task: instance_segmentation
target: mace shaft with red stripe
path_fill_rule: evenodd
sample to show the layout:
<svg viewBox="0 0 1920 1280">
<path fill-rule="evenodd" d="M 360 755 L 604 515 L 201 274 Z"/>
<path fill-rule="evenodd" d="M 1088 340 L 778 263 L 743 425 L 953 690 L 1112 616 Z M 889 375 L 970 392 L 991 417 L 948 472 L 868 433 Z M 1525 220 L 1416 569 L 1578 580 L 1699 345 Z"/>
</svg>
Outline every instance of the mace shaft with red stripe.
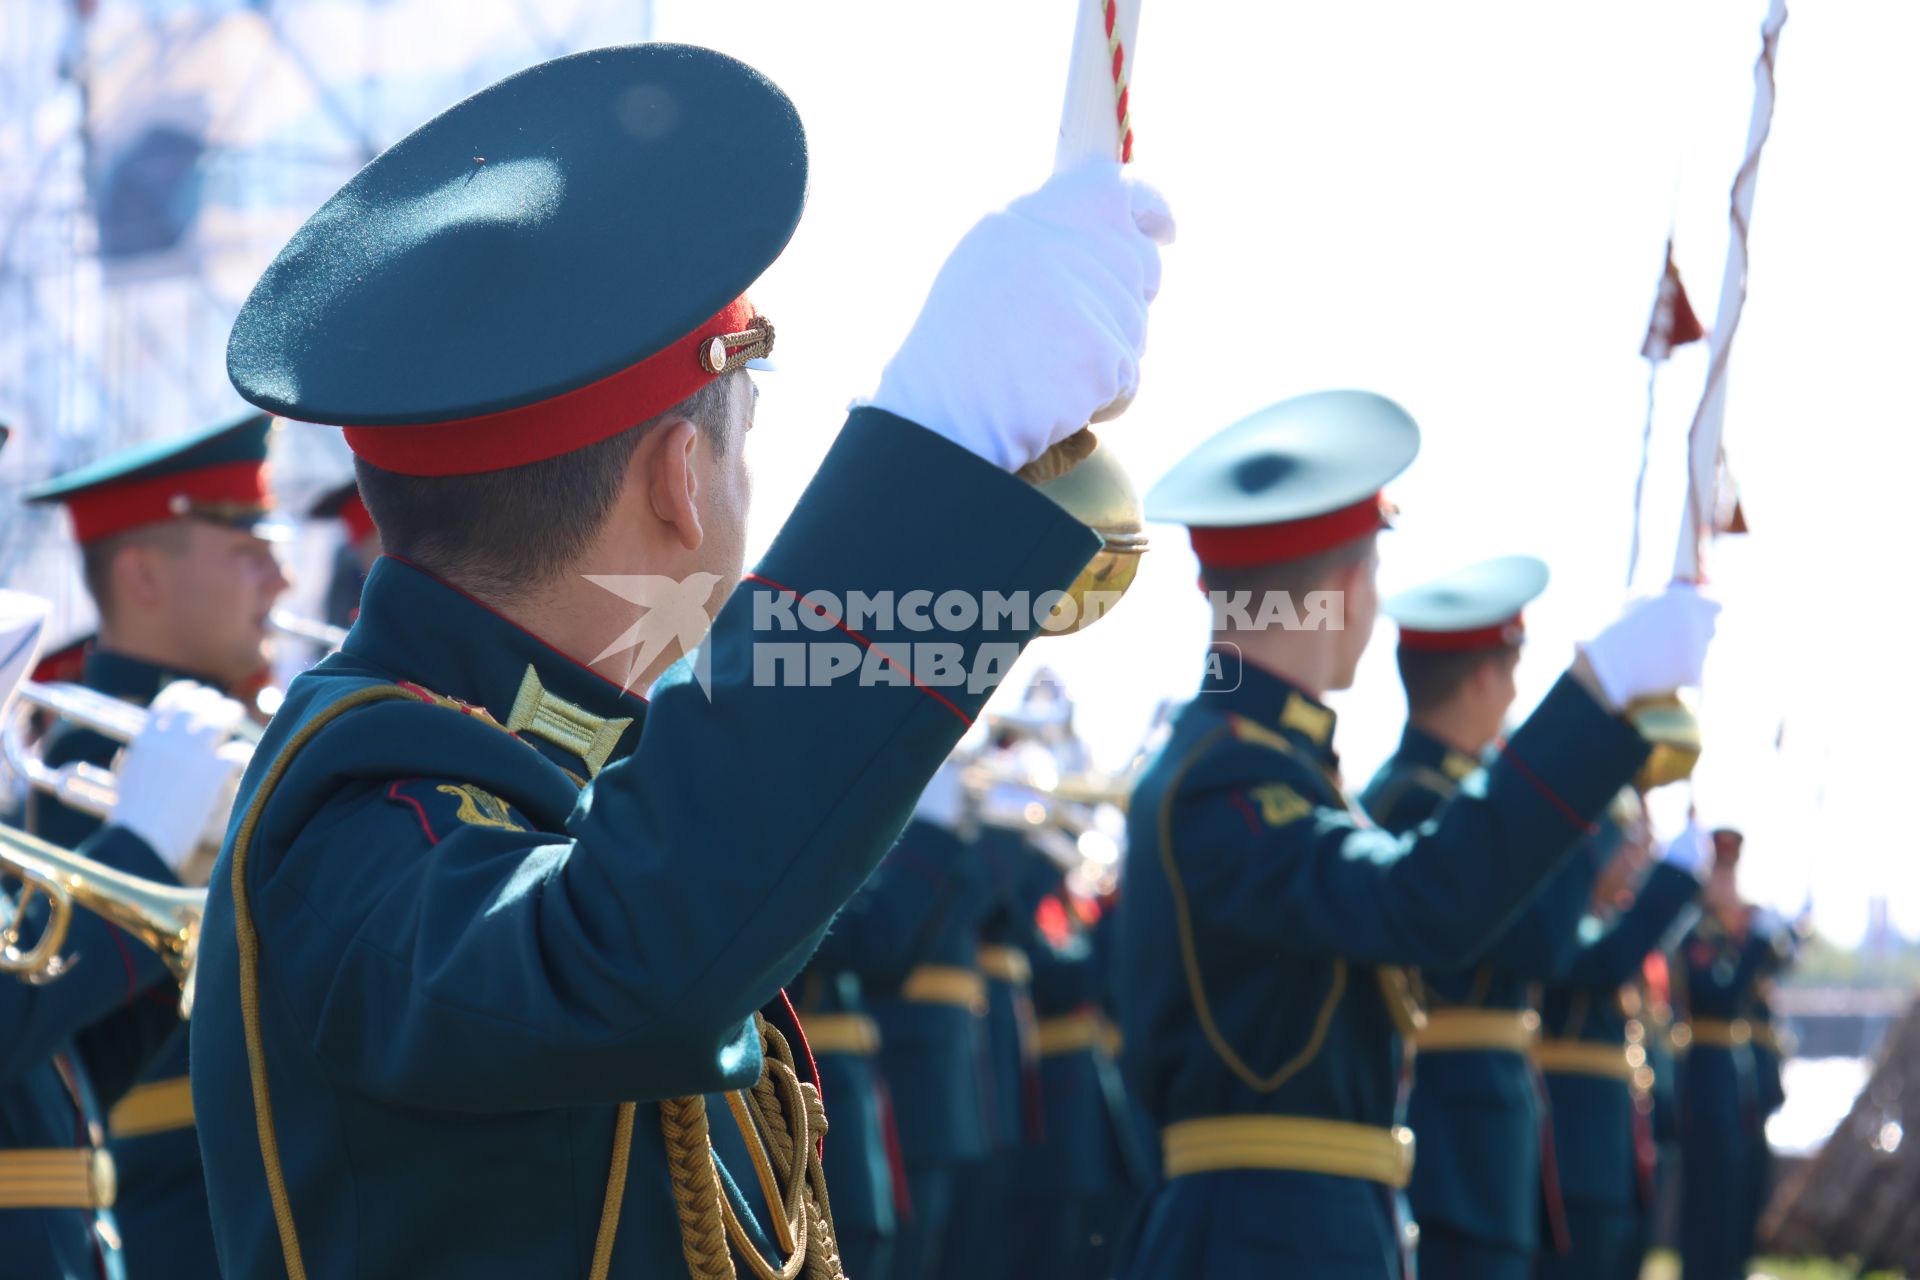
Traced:
<svg viewBox="0 0 1920 1280">
<path fill-rule="evenodd" d="M 1072 58 L 1055 157 L 1055 172 L 1062 172 L 1094 159 L 1116 159 L 1126 163 L 1132 159 L 1133 135 L 1130 108 L 1130 85 L 1141 0 L 1079 0 Z"/>
</svg>

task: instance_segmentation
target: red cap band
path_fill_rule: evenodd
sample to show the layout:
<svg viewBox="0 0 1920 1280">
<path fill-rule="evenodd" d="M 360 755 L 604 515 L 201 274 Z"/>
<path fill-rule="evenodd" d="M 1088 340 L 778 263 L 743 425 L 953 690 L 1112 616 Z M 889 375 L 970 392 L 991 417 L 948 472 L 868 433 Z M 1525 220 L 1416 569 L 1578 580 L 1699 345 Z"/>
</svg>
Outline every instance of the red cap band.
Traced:
<svg viewBox="0 0 1920 1280">
<path fill-rule="evenodd" d="M 1233 527 L 1189 527 L 1193 550 L 1204 567 L 1239 568 L 1298 560 L 1326 551 L 1390 526 L 1383 496 L 1377 493 L 1353 505 L 1310 518 L 1264 525 Z"/>
<path fill-rule="evenodd" d="M 422 425 L 344 428 L 344 438 L 354 453 L 382 469 L 412 476 L 452 476 L 503 470 L 562 455 L 609 438 L 646 421 L 682 402 L 716 376 L 702 363 L 701 352 L 714 338 L 745 330 L 757 313 L 743 295 L 694 331 L 646 359 L 599 380 L 539 402 L 476 417 Z"/>
<path fill-rule="evenodd" d="M 356 492 L 345 499 L 336 514 L 343 526 L 350 542 L 357 543 L 376 531 L 376 526 L 360 495 Z"/>
<path fill-rule="evenodd" d="M 71 512 L 76 540 L 84 545 L 143 525 L 158 523 L 190 515 L 194 507 L 220 504 L 269 510 L 272 503 L 265 462 L 243 461 L 179 472 L 87 490 L 63 500 Z"/>
<path fill-rule="evenodd" d="M 1516 647 L 1524 641 L 1523 615 L 1516 614 L 1511 619 L 1485 627 L 1461 631 L 1428 631 L 1401 627 L 1399 647 L 1416 652 L 1462 652 L 1500 647 Z"/>
</svg>

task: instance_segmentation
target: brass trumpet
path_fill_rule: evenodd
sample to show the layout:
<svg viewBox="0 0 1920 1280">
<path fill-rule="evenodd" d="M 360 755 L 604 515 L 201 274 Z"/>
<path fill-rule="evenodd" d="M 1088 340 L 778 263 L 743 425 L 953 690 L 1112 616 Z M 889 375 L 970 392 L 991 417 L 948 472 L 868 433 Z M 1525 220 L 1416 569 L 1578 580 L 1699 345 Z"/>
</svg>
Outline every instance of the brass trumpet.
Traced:
<svg viewBox="0 0 1920 1280">
<path fill-rule="evenodd" d="M 148 712 L 144 708 L 78 685 L 24 681 L 18 691 L 18 702 L 6 724 L 0 727 L 0 749 L 10 770 L 31 789 L 48 795 L 68 807 L 103 819 L 110 816 L 118 794 L 111 770 L 78 761 L 57 767 L 47 765 L 28 738 L 28 722 L 35 711 L 45 712 L 123 744 L 130 743 L 146 725 Z M 262 727 L 244 720 L 235 729 L 236 738 L 257 744 Z"/>
<path fill-rule="evenodd" d="M 0 824 L 0 871 L 22 882 L 11 916 L 0 927 L 0 973 L 9 973 L 35 985 L 52 982 L 72 964 L 62 953 L 75 906 L 86 908 L 124 930 L 159 955 L 182 984 L 181 1017 L 191 1015 L 199 933 L 207 891 L 166 885 L 128 874 Z M 21 949 L 23 921 L 34 898 L 45 897 L 49 915 L 32 946 Z"/>
<path fill-rule="evenodd" d="M 284 609 L 274 609 L 269 615 L 269 625 L 279 632 L 314 644 L 330 652 L 339 650 L 347 639 L 347 629 L 296 614 Z"/>
</svg>

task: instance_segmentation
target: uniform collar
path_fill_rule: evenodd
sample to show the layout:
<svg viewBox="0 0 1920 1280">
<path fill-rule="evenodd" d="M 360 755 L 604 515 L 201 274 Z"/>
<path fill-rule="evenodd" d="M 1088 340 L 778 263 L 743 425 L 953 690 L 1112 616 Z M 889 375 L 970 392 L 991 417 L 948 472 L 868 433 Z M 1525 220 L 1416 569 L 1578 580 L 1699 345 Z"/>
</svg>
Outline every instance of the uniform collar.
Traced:
<svg viewBox="0 0 1920 1280">
<path fill-rule="evenodd" d="M 1337 767 L 1337 756 L 1332 746 L 1337 714 L 1286 679 L 1246 661 L 1241 655 L 1227 650 L 1212 649 L 1201 686 L 1203 704 L 1250 722 L 1260 729 L 1276 733 L 1330 767 Z"/>
<path fill-rule="evenodd" d="M 374 565 L 363 592 L 361 612 L 342 652 L 439 695 L 482 709 L 567 770 L 590 780 L 606 764 L 631 752 L 637 743 L 647 702 L 574 660 L 453 585 L 402 559 L 384 555 Z"/>
<path fill-rule="evenodd" d="M 1473 757 L 1450 746 L 1410 721 L 1406 726 L 1395 756 L 1396 762 L 1431 768 L 1455 783 L 1461 782 L 1481 767 L 1480 762 Z"/>
<path fill-rule="evenodd" d="M 205 677 L 110 651 L 96 646 L 85 658 L 82 680 L 87 688 L 133 703 L 147 705 L 166 686 L 178 680 L 192 680 L 221 689 L 220 683 Z"/>
</svg>

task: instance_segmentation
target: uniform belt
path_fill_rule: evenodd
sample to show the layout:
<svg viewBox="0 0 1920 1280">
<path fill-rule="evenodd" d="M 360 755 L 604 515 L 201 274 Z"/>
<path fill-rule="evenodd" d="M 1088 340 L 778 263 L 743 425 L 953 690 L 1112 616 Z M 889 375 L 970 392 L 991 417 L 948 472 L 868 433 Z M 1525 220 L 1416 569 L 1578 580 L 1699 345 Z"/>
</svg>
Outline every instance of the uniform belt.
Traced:
<svg viewBox="0 0 1920 1280">
<path fill-rule="evenodd" d="M 1223 1170 L 1288 1170 L 1367 1180 L 1396 1188 L 1407 1187 L 1414 1164 L 1414 1135 L 1407 1127 L 1384 1128 L 1313 1118 L 1265 1115 L 1241 1115 L 1202 1118 L 1174 1123 L 1162 1131 L 1165 1175 L 1170 1178 Z"/>
<path fill-rule="evenodd" d="M 864 1014 L 842 1012 L 806 1014 L 801 1017 L 802 1028 L 808 1045 L 815 1054 L 835 1054 L 871 1056 L 879 1050 L 881 1043 L 880 1029 L 874 1019 Z"/>
<path fill-rule="evenodd" d="M 1553 1039 L 1540 1042 L 1533 1047 L 1533 1059 L 1544 1074 L 1594 1076 L 1632 1082 L 1636 1071 L 1645 1064 L 1644 1050 L 1637 1045 L 1615 1044 L 1566 1039 Z"/>
<path fill-rule="evenodd" d="M 1074 1013 L 1040 1019 L 1037 1024 L 1035 1046 L 1038 1054 L 1043 1057 L 1060 1055 L 1098 1048 L 1111 1055 L 1115 1029 L 1102 1015 L 1094 1011 L 1080 1011 Z"/>
<path fill-rule="evenodd" d="M 1770 1050 L 1777 1056 L 1791 1056 L 1797 1048 L 1797 1042 L 1793 1036 L 1779 1027 L 1769 1023 L 1750 1023 L 1752 1043 Z"/>
<path fill-rule="evenodd" d="M 955 1005 L 982 1016 L 986 1011 L 986 982 L 979 972 L 958 966 L 922 965 L 912 970 L 903 982 L 900 993 L 903 999 L 914 1002 Z"/>
<path fill-rule="evenodd" d="M 1505 1051 L 1526 1054 L 1538 1036 L 1539 1017 L 1534 1011 L 1479 1008 L 1439 1008 L 1428 1011 L 1425 1025 L 1415 1034 L 1414 1043 L 1420 1053 L 1459 1051 Z"/>
<path fill-rule="evenodd" d="M 1015 947 L 995 945 L 984 945 L 978 948 L 977 959 L 980 970 L 986 977 L 1018 986 L 1028 986 L 1031 981 L 1031 964 L 1025 952 Z"/>
<path fill-rule="evenodd" d="M 1734 1048 L 1748 1044 L 1752 1038 L 1752 1026 L 1746 1019 L 1728 1019 L 1694 1018 L 1687 1023 L 1690 1033 L 1687 1038 L 1687 1045 L 1693 1047 Z M 1684 1047 L 1676 1041 L 1676 1049 Z"/>
<path fill-rule="evenodd" d="M 195 1119 L 189 1078 L 184 1076 L 135 1086 L 110 1112 L 108 1124 L 112 1136 L 118 1140 L 157 1133 L 193 1128 Z"/>
<path fill-rule="evenodd" d="M 110 1153 L 105 1150 L 82 1148 L 0 1150 L 0 1209 L 99 1209 L 112 1207 L 116 1192 L 116 1174 Z"/>
</svg>

